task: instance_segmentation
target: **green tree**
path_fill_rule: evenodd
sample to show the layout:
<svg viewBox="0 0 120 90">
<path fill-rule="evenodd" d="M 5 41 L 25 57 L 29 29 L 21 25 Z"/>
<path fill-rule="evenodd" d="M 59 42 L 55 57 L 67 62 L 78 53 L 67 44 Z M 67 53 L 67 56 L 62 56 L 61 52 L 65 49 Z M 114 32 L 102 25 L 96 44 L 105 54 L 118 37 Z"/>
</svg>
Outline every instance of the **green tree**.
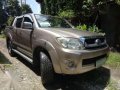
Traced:
<svg viewBox="0 0 120 90">
<path fill-rule="evenodd" d="M 2 16 L 2 11 L 3 13 L 2 6 L 2 1 L 0 1 L 0 23 L 1 25 L 3 21 Z"/>
<path fill-rule="evenodd" d="M 21 7 L 22 13 L 24 14 L 28 13 L 32 13 L 32 11 L 29 5 L 25 4 L 24 3 Z"/>
<path fill-rule="evenodd" d="M 64 11 L 61 11 L 57 14 L 61 17 L 64 18 L 68 18 L 69 19 L 74 17 L 75 16 L 75 12 L 74 14 L 73 10 L 68 10 Z"/>
<path fill-rule="evenodd" d="M 62 15 L 67 12 L 70 11 L 69 13 L 71 13 L 72 10 L 72 14 L 73 12 L 76 18 L 77 16 L 77 18 L 81 16 L 82 20 L 82 21 L 86 21 L 88 18 L 93 17 L 95 16 L 99 9 L 99 6 L 104 3 L 111 1 L 112 0 L 35 0 L 40 3 L 41 3 L 41 5 L 42 13 L 44 14 L 57 15 L 61 13 Z M 115 0 L 118 2 L 119 2 L 119 0 Z M 68 15 L 67 15 L 68 17 L 70 16 Z"/>
<path fill-rule="evenodd" d="M 8 3 L 9 7 L 7 8 L 7 12 L 12 16 L 18 16 L 22 14 L 20 6 L 18 1 L 16 0 L 8 0 Z"/>
</svg>

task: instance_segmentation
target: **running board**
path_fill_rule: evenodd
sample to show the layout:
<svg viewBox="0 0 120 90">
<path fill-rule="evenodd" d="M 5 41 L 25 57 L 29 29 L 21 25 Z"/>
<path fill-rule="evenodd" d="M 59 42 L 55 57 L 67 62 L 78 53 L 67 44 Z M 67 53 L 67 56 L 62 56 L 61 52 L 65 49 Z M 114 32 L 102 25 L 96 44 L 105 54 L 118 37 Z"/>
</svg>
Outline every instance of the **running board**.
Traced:
<svg viewBox="0 0 120 90">
<path fill-rule="evenodd" d="M 29 62 L 32 63 L 33 63 L 33 60 L 28 57 L 17 50 L 13 49 L 14 52 L 18 54 Z"/>
</svg>

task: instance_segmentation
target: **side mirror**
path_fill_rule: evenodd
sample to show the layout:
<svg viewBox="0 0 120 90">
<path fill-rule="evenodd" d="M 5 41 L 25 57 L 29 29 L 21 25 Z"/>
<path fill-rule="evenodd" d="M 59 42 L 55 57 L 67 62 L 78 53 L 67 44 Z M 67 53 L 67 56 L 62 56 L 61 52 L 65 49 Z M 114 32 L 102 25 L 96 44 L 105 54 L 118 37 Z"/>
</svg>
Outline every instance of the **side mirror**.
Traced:
<svg viewBox="0 0 120 90">
<path fill-rule="evenodd" d="M 23 28 L 26 29 L 33 29 L 33 24 L 30 22 L 23 22 Z"/>
</svg>

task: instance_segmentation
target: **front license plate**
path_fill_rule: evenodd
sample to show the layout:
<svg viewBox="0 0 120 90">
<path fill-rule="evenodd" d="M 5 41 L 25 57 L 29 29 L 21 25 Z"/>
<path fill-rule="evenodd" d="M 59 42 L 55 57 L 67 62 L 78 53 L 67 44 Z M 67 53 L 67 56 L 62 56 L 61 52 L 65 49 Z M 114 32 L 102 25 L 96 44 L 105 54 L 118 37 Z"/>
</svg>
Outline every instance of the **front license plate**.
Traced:
<svg viewBox="0 0 120 90">
<path fill-rule="evenodd" d="M 96 67 L 100 67 L 101 66 L 105 63 L 106 59 L 107 58 L 103 58 L 97 61 L 96 62 Z"/>
</svg>

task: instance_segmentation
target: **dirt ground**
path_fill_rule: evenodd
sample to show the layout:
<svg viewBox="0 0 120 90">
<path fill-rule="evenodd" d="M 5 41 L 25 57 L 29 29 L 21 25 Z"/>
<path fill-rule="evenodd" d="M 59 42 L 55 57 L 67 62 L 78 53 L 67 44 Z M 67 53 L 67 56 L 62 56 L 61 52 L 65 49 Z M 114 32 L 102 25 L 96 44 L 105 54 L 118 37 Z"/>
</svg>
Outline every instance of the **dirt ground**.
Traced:
<svg viewBox="0 0 120 90">
<path fill-rule="evenodd" d="M 6 61 L 5 62 L 0 64 L 0 90 L 120 90 L 120 69 L 111 69 L 107 67 L 102 67 L 96 70 L 94 70 L 90 72 L 84 74 L 71 76 L 66 76 L 58 75 L 58 77 L 54 84 L 49 85 L 45 86 L 43 86 L 41 82 L 41 78 L 38 71 L 34 70 L 34 69 L 31 64 L 21 57 L 20 56 L 14 57 L 10 57 L 7 51 L 6 46 L 5 39 L 0 39 L 0 54 L 4 57 Z"/>
</svg>

